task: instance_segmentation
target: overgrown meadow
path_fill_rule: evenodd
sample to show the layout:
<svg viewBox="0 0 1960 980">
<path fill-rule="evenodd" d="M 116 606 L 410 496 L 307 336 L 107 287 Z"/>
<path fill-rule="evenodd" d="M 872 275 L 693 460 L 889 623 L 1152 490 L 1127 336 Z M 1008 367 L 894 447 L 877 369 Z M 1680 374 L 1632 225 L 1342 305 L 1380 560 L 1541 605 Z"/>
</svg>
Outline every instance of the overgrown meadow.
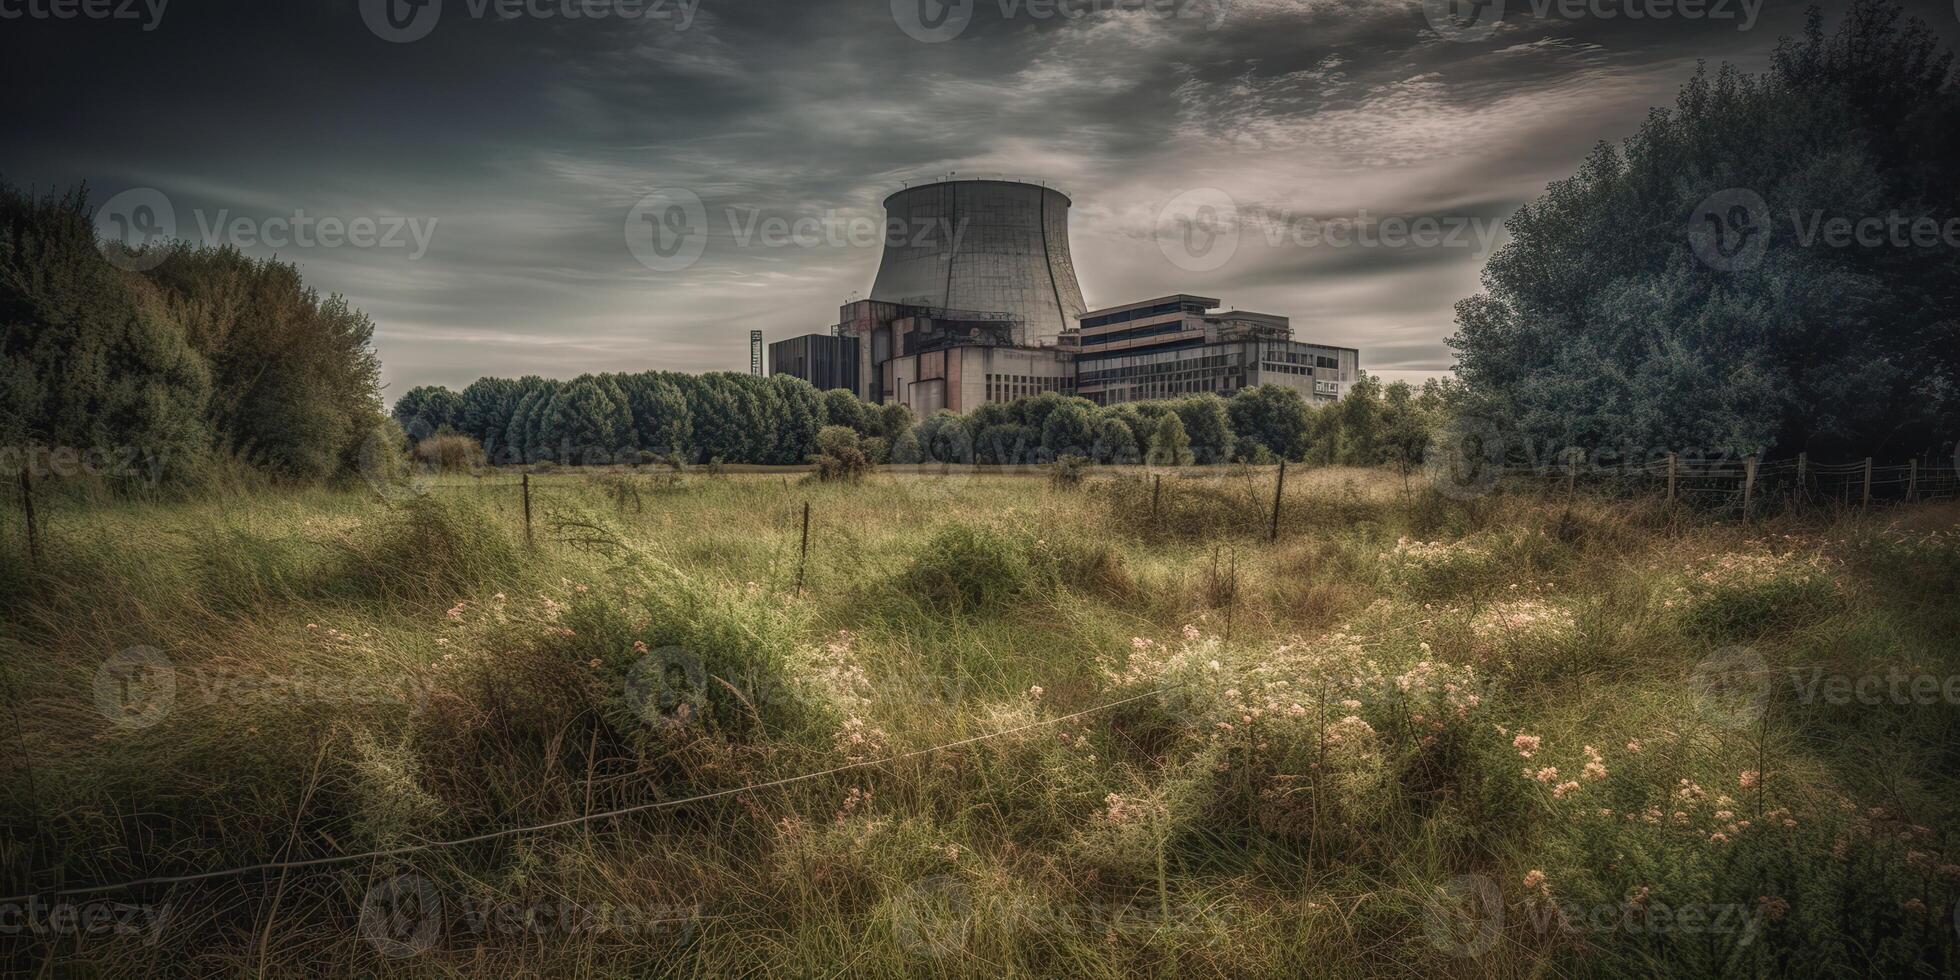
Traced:
<svg viewBox="0 0 1960 980">
<path fill-rule="evenodd" d="M 1953 746 L 1959 745 L 1960 506 L 1776 513 L 1742 526 L 1659 504 L 1516 487 L 1460 501 L 1381 470 L 1295 469 L 1271 535 L 1273 470 L 1095 470 L 1079 481 L 928 468 L 823 484 L 798 473 L 557 472 L 533 476 L 529 534 L 514 473 L 438 478 L 418 492 L 265 491 L 198 502 L 48 505 L 38 567 L 6 514 L 0 645 L 9 708 L 0 796 L 5 893 L 40 896 L 1 940 L 10 968 L 50 975 L 259 975 L 909 975 L 1940 976 L 1954 973 L 1960 873 Z M 58 898 L 57 889 L 404 848 L 387 856 Z M 416 846 L 563 822 L 454 846 Z"/>
</svg>

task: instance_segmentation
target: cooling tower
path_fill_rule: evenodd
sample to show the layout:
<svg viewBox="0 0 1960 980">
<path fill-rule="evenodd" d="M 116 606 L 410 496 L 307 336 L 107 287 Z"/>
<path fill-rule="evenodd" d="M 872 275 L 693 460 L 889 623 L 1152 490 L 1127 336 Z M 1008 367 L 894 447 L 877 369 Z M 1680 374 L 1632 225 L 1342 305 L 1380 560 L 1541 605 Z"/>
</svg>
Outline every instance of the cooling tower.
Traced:
<svg viewBox="0 0 1960 980">
<path fill-rule="evenodd" d="M 889 234 L 872 291 L 872 300 L 957 310 L 1008 313 L 1020 322 L 1013 339 L 1022 345 L 1052 340 L 1064 329 L 1073 329 L 1085 307 L 1070 255 L 1068 239 L 1069 197 L 1041 185 L 1005 180 L 949 180 L 903 189 L 884 200 Z"/>
</svg>

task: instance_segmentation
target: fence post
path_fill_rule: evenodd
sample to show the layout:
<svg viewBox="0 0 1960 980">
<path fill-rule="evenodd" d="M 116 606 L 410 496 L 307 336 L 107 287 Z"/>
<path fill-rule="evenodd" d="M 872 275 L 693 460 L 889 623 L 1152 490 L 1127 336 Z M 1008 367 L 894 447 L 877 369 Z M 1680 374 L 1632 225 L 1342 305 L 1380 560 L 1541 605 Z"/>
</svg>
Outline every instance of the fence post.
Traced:
<svg viewBox="0 0 1960 980">
<path fill-rule="evenodd" d="M 799 550 L 799 560 L 796 579 L 796 587 L 799 593 L 803 590 L 804 586 L 809 539 L 810 513 L 810 503 L 806 500 L 802 506 L 801 539 Z"/>
<path fill-rule="evenodd" d="M 1272 511 L 1269 541 L 1277 542 L 1282 498 L 1283 497 L 1286 469 L 1286 462 L 1283 458 L 1279 464 L 1278 474 Z"/>
<path fill-rule="evenodd" d="M 1871 499 L 1871 493 L 1873 474 L 1873 460 L 1870 456 L 1864 459 L 1863 484 L 1863 490 L 1861 504 L 1861 510 L 1868 509 Z"/>
<path fill-rule="evenodd" d="M 24 461 L 20 476 L 20 485 L 29 557 L 38 568 L 41 562 L 41 554 L 38 525 L 34 504 L 34 496 L 31 463 Z"/>
<path fill-rule="evenodd" d="M 1676 453 L 1671 452 L 1668 456 L 1667 483 L 1667 499 L 1670 506 L 1676 502 L 1677 484 L 1677 468 L 1678 458 Z"/>
<path fill-rule="evenodd" d="M 1159 502 L 1161 494 L 1161 474 L 1153 474 L 1153 491 L 1151 505 L 1151 518 L 1153 525 L 1157 522 L 1159 511 Z"/>
<path fill-rule="evenodd" d="M 1750 514 L 1756 477 L 1758 460 L 1756 455 L 1752 454 L 1745 461 L 1745 475 L 1743 503 L 1743 517 L 1746 522 Z"/>
<path fill-rule="evenodd" d="M 1908 502 L 1916 502 L 1917 462 L 1916 458 L 1909 461 L 1906 498 Z"/>
<path fill-rule="evenodd" d="M 1806 500 L 1808 496 L 1807 473 L 1807 452 L 1800 452 L 1797 461 L 1797 483 L 1795 495 L 1800 502 Z"/>
<path fill-rule="evenodd" d="M 1568 451 L 1567 484 L 1567 496 L 1569 501 L 1574 491 L 1579 460 L 1576 450 Z"/>
<path fill-rule="evenodd" d="M 530 482 L 530 476 L 528 472 L 521 475 L 521 485 L 523 514 L 527 547 L 536 548 L 533 533 Z"/>
</svg>

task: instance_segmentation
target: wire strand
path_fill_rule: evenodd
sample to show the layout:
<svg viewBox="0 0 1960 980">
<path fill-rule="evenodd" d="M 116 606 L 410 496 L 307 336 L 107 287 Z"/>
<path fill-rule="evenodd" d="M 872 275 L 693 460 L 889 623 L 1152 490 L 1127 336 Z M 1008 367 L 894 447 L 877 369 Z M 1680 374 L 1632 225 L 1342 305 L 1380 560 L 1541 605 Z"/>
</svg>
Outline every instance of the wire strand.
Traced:
<svg viewBox="0 0 1960 980">
<path fill-rule="evenodd" d="M 672 807 L 743 793 L 757 791 L 816 779 L 858 769 L 879 766 L 1060 723 L 1161 695 L 1186 685 L 1181 682 L 1105 704 L 1011 728 L 983 734 L 886 757 L 673 800 L 657 801 L 532 825 L 493 831 L 461 838 L 326 857 L 264 863 L 186 875 L 149 877 L 110 884 L 57 890 L 49 892 L 0 898 L 0 903 L 24 903 L 36 898 L 97 894 L 144 886 L 182 884 L 271 870 L 286 870 L 342 864 L 459 846 L 588 823 L 634 813 Z"/>
</svg>

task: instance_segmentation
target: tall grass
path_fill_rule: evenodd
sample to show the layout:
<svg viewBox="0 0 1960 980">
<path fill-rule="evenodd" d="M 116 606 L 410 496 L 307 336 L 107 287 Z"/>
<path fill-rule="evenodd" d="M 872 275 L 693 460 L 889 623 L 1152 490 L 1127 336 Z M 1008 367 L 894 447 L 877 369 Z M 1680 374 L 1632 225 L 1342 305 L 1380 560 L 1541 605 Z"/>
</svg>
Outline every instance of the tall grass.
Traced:
<svg viewBox="0 0 1960 980">
<path fill-rule="evenodd" d="M 1744 528 L 1612 501 L 1509 494 L 1457 502 L 1369 470 L 1291 473 L 1274 543 L 1269 472 L 1090 476 L 1083 482 L 921 471 L 840 484 L 778 474 L 535 476 L 531 534 L 512 480 L 441 477 L 425 496 L 391 503 L 352 493 L 266 491 L 200 503 L 73 502 L 52 508 L 42 564 L 6 544 L 0 647 L 10 711 L 0 801 L 6 893 L 458 838 L 849 767 L 833 775 L 567 827 L 327 869 L 266 872 L 113 898 L 168 913 L 154 932 L 9 938 L 22 966 L 117 975 L 178 963 L 198 972 L 922 975 L 1521 975 L 1939 973 L 1954 968 L 1954 704 L 1832 699 L 1828 678 L 1955 675 L 1960 510 L 1939 505 L 1861 517 L 1790 514 Z M 384 913 L 425 887 L 443 906 L 428 934 Z M 1678 912 L 1738 918 L 1689 929 Z M 177 687 L 161 700 L 153 680 L 161 661 Z M 942 752 L 862 764 L 1004 731 Z M 1129 696 L 1123 707 L 1057 720 Z"/>
</svg>

